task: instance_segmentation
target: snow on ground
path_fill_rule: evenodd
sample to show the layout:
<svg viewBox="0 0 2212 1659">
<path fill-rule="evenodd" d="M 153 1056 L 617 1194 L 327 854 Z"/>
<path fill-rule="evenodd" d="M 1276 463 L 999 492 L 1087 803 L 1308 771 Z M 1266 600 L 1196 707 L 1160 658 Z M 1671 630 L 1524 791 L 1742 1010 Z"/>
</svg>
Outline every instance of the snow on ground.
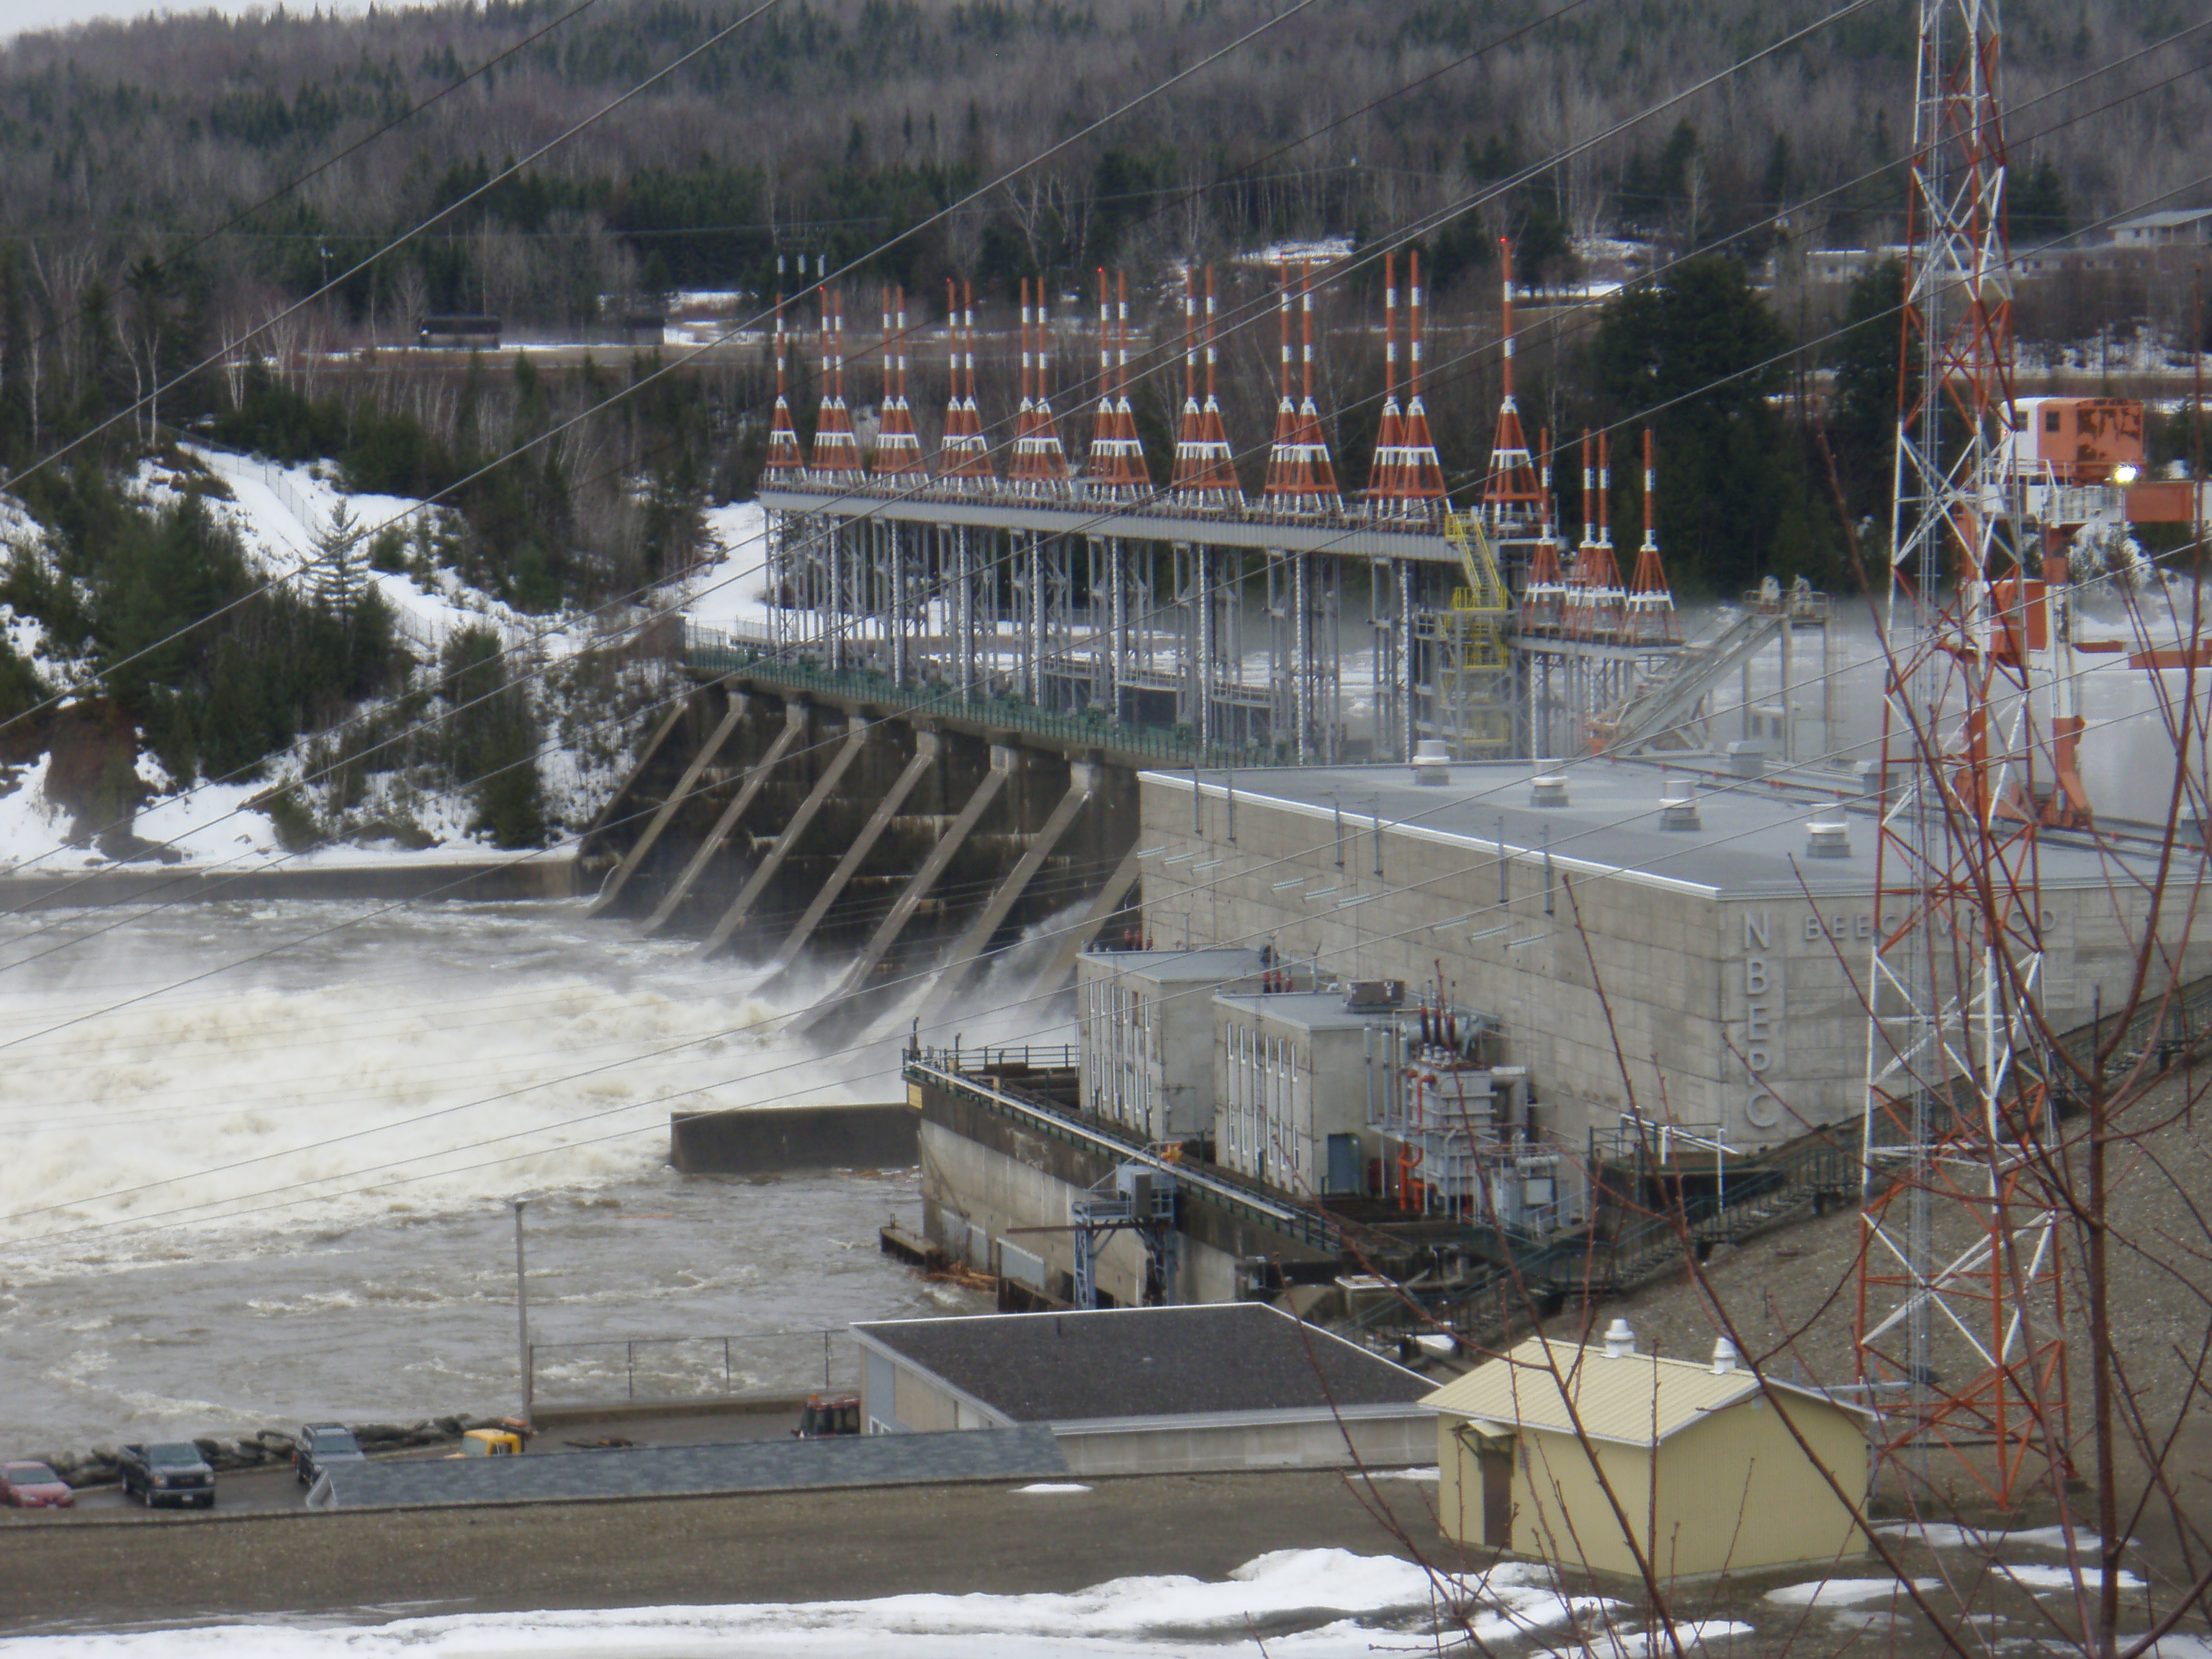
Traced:
<svg viewBox="0 0 2212 1659">
<path fill-rule="evenodd" d="M 704 515 L 710 541 L 720 553 L 674 590 L 686 617 L 699 627 L 720 630 L 735 637 L 769 639 L 769 610 L 767 601 L 766 513 L 758 502 L 735 502 L 708 509 Z"/>
<path fill-rule="evenodd" d="M 2009 1547 L 2027 1547 L 2063 1551 L 2066 1547 L 2065 1529 L 2057 1526 L 2009 1531 L 1978 1529 L 1952 1523 L 1899 1522 L 1878 1525 L 1874 1529 L 1885 1536 L 1915 1539 L 1933 1549 L 1966 1548 L 1986 1553 Z M 2084 1553 L 2093 1553 L 2101 1547 L 2100 1535 L 2087 1528 L 2076 1528 L 2074 1534 L 2075 1547 Z"/>
<path fill-rule="evenodd" d="M 1176 1575 L 1119 1579 L 1073 1594 L 901 1595 L 870 1601 L 544 1612 L 410 1619 L 375 1626 L 252 1624 L 125 1634 L 83 1633 L 0 1640 L 0 1655 L 15 1659 L 368 1659 L 471 1655 L 683 1654 L 688 1659 L 753 1655 L 823 1659 L 896 1655 L 907 1659 L 1047 1659 L 1050 1656 L 1124 1656 L 1136 1659 L 1252 1650 L 1246 1638 L 1264 1622 L 1267 1653 L 1304 1659 L 1365 1659 L 1380 1647 L 1428 1647 L 1408 1632 L 1431 1629 L 1440 1603 L 1468 1598 L 1471 1635 L 1482 1644 L 1528 1638 L 1606 1607 L 1599 1600 L 1561 1596 L 1543 1569 L 1509 1565 L 1464 1582 L 1434 1576 L 1413 1562 L 1323 1549 L 1278 1552 L 1257 1558 L 1218 1583 Z M 1642 1636 L 1614 1637 L 1615 1651 L 1642 1652 Z M 1723 1626 L 1677 1626 L 1680 1634 L 1721 1635 Z"/>
<path fill-rule="evenodd" d="M 1805 1607 L 1854 1607 L 1867 1602 L 1896 1599 L 1901 1602 L 1905 1595 L 1905 1583 L 1893 1578 L 1837 1578 L 1782 1587 L 1766 1593 L 1765 1600 L 1784 1605 Z M 1923 1592 L 1941 1589 L 1943 1581 L 1935 1578 L 1913 1579 L 1912 1585 Z"/>
<path fill-rule="evenodd" d="M 222 480 L 234 499 L 204 498 L 210 514 L 234 532 L 253 567 L 281 580 L 300 580 L 342 508 L 360 538 L 363 570 L 392 607 L 402 643 L 427 664 L 457 629 L 486 625 L 555 671 L 537 686 L 550 745 L 539 762 L 549 819 L 575 826 L 587 820 L 627 765 L 622 731 L 606 724 L 615 714 L 592 694 L 567 685 L 561 669 L 592 641 L 596 631 L 583 612 L 541 618 L 518 611 L 441 568 L 432 577 L 365 571 L 366 548 L 387 526 L 411 536 L 424 503 L 398 496 L 343 494 L 327 462 L 283 468 L 220 450 L 192 446 L 193 457 Z M 412 825 L 438 844 L 410 849 L 374 830 L 300 854 L 285 854 L 272 819 L 246 804 L 262 793 L 308 775 L 320 738 L 307 733 L 287 752 L 270 756 L 264 777 L 251 784 L 204 783 L 179 792 L 150 755 L 142 756 L 138 771 L 153 793 L 132 825 L 139 840 L 164 846 L 189 866 L 239 871 L 259 866 L 481 861 L 494 851 L 470 831 L 477 812 L 466 787 L 445 788 L 395 772 L 372 774 L 347 823 Z M 99 848 L 67 845 L 70 815 L 46 801 L 45 761 L 0 778 L 0 868 L 65 875 L 112 863 Z M 90 683 L 90 663 L 53 657 L 44 626 L 0 605 L 0 635 L 58 690 Z M 0 495 L 0 543 L 43 557 L 46 532 L 15 498 Z M 186 480 L 149 461 L 131 482 L 136 498 L 155 508 L 179 499 Z M 745 514 L 751 514 L 751 562 L 757 568 L 762 519 L 757 507 L 722 509 L 733 544 L 746 541 Z M 596 739 L 580 747 L 559 741 L 572 726 Z M 726 613 L 742 602 L 734 597 L 716 602 Z"/>
<path fill-rule="evenodd" d="M 207 501 L 211 514 L 237 533 L 251 560 L 270 574 L 292 579 L 315 558 L 342 506 L 359 536 L 361 556 L 386 527 L 411 538 L 421 526 L 422 514 L 444 511 L 406 497 L 343 494 L 330 479 L 327 464 L 283 467 L 220 450 L 191 446 L 188 452 L 224 482 L 234 499 Z M 408 574 L 368 572 L 398 621 L 401 636 L 419 648 L 434 653 L 455 630 L 472 625 L 494 627 L 512 647 L 534 636 L 550 626 L 465 585 L 450 571 L 441 570 L 434 590 Z M 543 642 L 549 655 L 563 655 L 570 647 L 566 632 L 551 632 Z M 142 473 L 141 494 L 160 500 L 168 487 Z"/>
</svg>

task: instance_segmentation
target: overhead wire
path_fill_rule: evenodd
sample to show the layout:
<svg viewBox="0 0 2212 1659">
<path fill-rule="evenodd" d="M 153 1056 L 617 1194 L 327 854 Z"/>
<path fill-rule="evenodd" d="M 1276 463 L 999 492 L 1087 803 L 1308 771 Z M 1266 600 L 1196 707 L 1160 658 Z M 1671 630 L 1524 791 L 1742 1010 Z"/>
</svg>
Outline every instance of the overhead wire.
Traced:
<svg viewBox="0 0 2212 1659">
<path fill-rule="evenodd" d="M 201 978 L 212 976 L 215 974 L 228 970 L 228 964 L 226 967 L 219 969 L 208 970 L 206 975 L 196 975 L 190 979 L 178 982 L 188 984 L 195 982 Z M 1781 354 L 1776 358 L 1769 361 L 1778 362 L 1790 356 L 1795 355 L 1796 351 L 1802 348 L 1794 348 L 1790 353 Z M 386 911 L 382 911 L 373 914 L 387 914 L 389 908 L 401 908 L 398 906 L 388 907 Z M 1725 383 L 1725 380 L 1735 378 L 1734 375 L 1730 376 L 1723 377 L 1722 380 L 1717 383 Z M 1860 319 L 1861 321 L 1854 326 L 1863 326 L 1867 319 Z M 45 1035 L 49 1034 L 52 1029 L 60 1029 L 58 1028 L 49 1028 L 48 1032 L 43 1032 L 34 1035 Z M 83 1018 L 89 1018 L 99 1017 L 96 1015 L 88 1015 L 82 1017 Z M 289 943 L 286 946 L 276 947 L 280 949 L 291 948 Z M 82 1023 L 75 1020 L 66 1023 L 70 1024 Z M 0 1042 L 0 1047 L 9 1046 L 3 1042 Z M 1350 532 L 1346 534 L 1354 534 L 1358 533 L 1356 532 Z M 157 993 L 148 994 L 150 995 L 156 995 L 161 994 Z M 319 937 L 319 935 L 310 935 L 309 938 Z M 1101 519 L 1109 514 L 1100 514 Z M 2207 178 L 2212 178 L 2212 174 L 2208 174 Z M 130 1004 L 126 1003 L 119 1006 L 130 1006 Z M 246 960 L 252 960 L 259 958 L 249 958 Z M 138 1000 L 143 999 L 134 999 L 133 1000 Z M 1749 371 L 1739 371 L 1739 373 L 1745 372 L 1751 372 Z M 2121 210 L 2121 211 L 2125 211 L 2130 210 Z M 1814 342 L 1814 343 L 1817 344 L 1820 342 Z M 28 1037 L 21 1040 L 30 1040 Z M 2186 188 L 2189 186 L 2184 186 L 2181 188 Z M 1686 395 L 1695 395 L 1693 394 L 1684 394 Z M 295 941 L 292 943 L 296 943 L 300 941 Z"/>
<path fill-rule="evenodd" d="M 179 1206 L 151 1217 L 123 1217 L 38 1235 L 21 1243 L 40 1243 L 86 1232 L 129 1229 L 124 1237 L 134 1237 L 140 1233 L 167 1230 L 162 1227 L 137 1224 L 148 1222 L 165 1222 L 172 1225 L 187 1225 L 234 1221 L 293 1206 L 301 1202 L 322 1201 L 338 1197 L 358 1196 L 362 1192 L 437 1179 L 478 1169 L 558 1154 L 582 1145 L 598 1144 L 648 1133 L 665 1133 L 665 1123 L 656 1122 L 584 1142 L 571 1141 L 535 1148 L 464 1167 L 428 1171 L 368 1188 L 340 1194 L 322 1193 L 243 1212 L 228 1212 L 218 1216 L 200 1218 L 198 1222 L 175 1221 L 171 1218 L 215 1207 L 331 1183 L 441 1158 L 447 1158 L 501 1144 L 514 1138 L 511 1133 L 457 1146 L 416 1155 L 339 1176 L 316 1176 L 243 1195 L 234 1194 Z M 526 1133 L 543 1133 L 597 1121 L 627 1111 L 642 1110 L 667 1105 L 678 1099 L 720 1088 L 734 1087 L 757 1083 L 768 1076 L 818 1066 L 833 1055 L 813 1054 L 799 1056 L 779 1066 L 726 1079 L 721 1084 L 697 1086 L 639 1102 L 629 1102 L 535 1127 Z M 420 1117 L 354 1133 L 328 1138 L 283 1153 L 255 1158 L 182 1179 L 200 1179 L 283 1157 L 296 1156 L 390 1129 L 413 1127 L 425 1119 Z M 1302 962 L 1367 950 L 1386 941 L 1395 941 L 1419 935 L 1432 935 L 1439 930 L 1439 924 L 1426 921 L 1407 927 L 1355 939 L 1352 944 L 1297 958 Z M 1405 893 L 1431 888 L 1443 882 L 1479 872 L 1487 873 L 1496 865 L 1496 855 L 1485 848 L 1478 860 L 1412 883 L 1387 884 L 1377 891 Z M 175 1179 L 149 1183 L 94 1198 L 73 1200 L 0 1218 L 0 1221 L 13 1221 L 137 1194 L 177 1183 Z M 1650 865 L 1659 864 L 1753 836 L 1771 832 L 1772 824 L 1756 825 L 1736 835 L 1706 839 L 1694 848 L 1670 848 L 1638 868 L 1647 872 Z M 1500 908 L 1510 913 L 1515 902 L 1525 903 L 1540 896 L 1530 891 L 1503 902 L 1479 904 L 1468 916 L 1455 919 L 1451 926 L 1484 918 Z M 1185 949 L 1214 949 L 1272 937 L 1273 928 L 1261 927 L 1231 940 L 1218 940 Z M 1326 849 L 1328 842 L 1320 842 L 1299 853 L 1260 861 L 1258 867 L 1262 871 Z M 1000 1009 L 1051 1001 L 1059 993 L 1055 991 L 1018 999 L 1014 1003 L 999 1005 Z M 1550 849 L 1554 860 L 1569 861 L 1573 856 L 1559 851 L 1563 843 L 1554 842 Z M 468 1108 L 457 1105 L 425 1116 L 443 1116 Z M 511 1098 L 535 1090 L 524 1089 L 494 1097 L 494 1100 Z M 1596 825 L 1586 833 L 1599 834 L 1619 825 Z M 848 1054 L 859 1052 L 859 1046 L 851 1046 L 835 1052 Z M 1526 857 L 1534 849 L 1516 847 L 1514 851 Z M 1066 1029 L 1064 1019 L 1046 1029 Z M 1523 781 L 1517 778 L 1500 787 L 1511 787 Z M 854 1080 L 848 1077 L 838 1080 L 840 1087 Z M 1197 994 L 1194 991 L 1164 994 L 1163 1000 L 1170 994 Z M 1213 987 L 1202 988 L 1204 994 L 1211 995 Z M 926 973 L 910 976 L 916 979 L 927 977 Z M 1403 821 L 1393 821 L 1391 827 L 1397 828 Z M 1635 816 L 1650 817 L 1649 811 L 1641 811 Z M 1556 923 L 1555 917 L 1546 917 L 1545 921 Z M 1539 919 L 1528 917 L 1533 924 Z M 1583 872 L 1570 871 L 1569 875 Z"/>
<path fill-rule="evenodd" d="M 239 964 L 227 964 L 222 968 L 208 970 L 206 974 L 192 976 L 187 980 L 176 982 L 181 984 L 187 984 L 195 982 L 203 978 L 210 977 L 218 973 L 228 971 L 229 968 Z M 82 1017 L 78 1019 L 64 1023 L 68 1024 L 80 1024 L 83 1020 L 100 1017 L 97 1014 L 91 1014 Z M 284 945 L 275 948 L 279 951 L 290 948 L 292 945 L 305 941 L 289 941 Z M 402 908 L 396 905 L 391 907 L 387 907 L 386 910 L 373 914 L 387 914 L 390 908 Z M 34 1036 L 50 1034 L 52 1030 L 62 1028 L 60 1027 L 48 1028 L 48 1031 L 33 1035 Z M 322 936 L 319 934 L 310 934 L 307 939 L 311 939 Z M 261 959 L 261 957 L 251 957 L 245 959 L 248 961 Z M 160 992 L 148 994 L 149 997 L 160 994 Z M 147 1000 L 143 998 L 139 999 L 131 999 L 132 1002 Z M 116 1006 L 131 1006 L 131 1003 L 127 1002 Z M 0 1047 L 8 1046 L 3 1043 L 0 1043 Z M 33 1040 L 27 1037 L 21 1040 Z M 105 1012 L 113 1012 L 112 1008 Z M 264 954 L 275 954 L 274 951 Z M 362 920 L 373 919 L 373 915 L 371 918 L 365 918 Z M 352 925 L 349 923 L 340 926 Z M 1732 377 L 1723 377 L 1724 379 Z M 326 932 L 334 930 L 325 930 Z"/>
<path fill-rule="evenodd" d="M 414 1127 L 425 1121 L 452 1115 L 456 1113 L 537 1092 L 544 1089 L 599 1075 L 611 1067 L 601 1066 L 551 1079 L 544 1079 L 478 1100 L 444 1107 L 395 1122 L 379 1125 L 274 1152 L 264 1153 L 185 1176 L 170 1177 L 89 1198 L 79 1198 L 0 1217 L 0 1222 L 18 1221 L 33 1216 L 129 1196 L 191 1180 L 201 1180 L 240 1169 L 292 1157 L 397 1129 Z M 626 1111 L 666 1104 L 673 1100 L 721 1088 L 757 1082 L 762 1078 L 789 1070 L 820 1065 L 842 1054 L 854 1054 L 870 1044 L 848 1046 L 826 1054 L 818 1052 L 801 1055 L 784 1065 L 724 1080 L 721 1084 L 694 1086 L 642 1102 L 629 1102 L 535 1128 L 529 1133 L 544 1133 Z M 1569 848 L 1583 836 L 1601 836 L 1640 818 L 1649 818 L 1652 809 L 1640 808 L 1617 820 L 1589 827 L 1576 835 L 1550 843 L 1546 853 L 1555 864 L 1576 865 L 1582 863 Z M 1382 884 L 1376 889 L 1378 895 L 1415 891 L 1436 886 L 1439 883 L 1494 867 L 1497 855 L 1486 848 L 1477 861 L 1411 883 Z M 1526 780 L 1516 776 L 1501 781 L 1493 788 L 1462 795 L 1456 799 L 1443 800 L 1416 815 L 1388 820 L 1388 828 L 1401 831 L 1432 812 L 1454 808 L 1463 808 L 1476 800 L 1490 799 L 1504 790 L 1522 786 Z M 1717 846 L 1771 832 L 1773 824 L 1761 823 L 1734 835 L 1702 840 L 1695 846 L 1668 849 L 1638 867 L 1640 872 L 1648 872 L 1650 866 L 1674 858 L 1686 857 Z M 1331 843 L 1325 840 L 1294 852 L 1258 860 L 1253 869 L 1240 871 L 1235 879 L 1241 879 L 1327 850 Z M 765 1029 L 769 1021 L 755 1021 L 750 1026 L 738 1027 L 685 1041 L 642 1058 L 659 1059 L 711 1041 L 724 1041 L 749 1030 Z M 1346 948 L 1363 949 L 1385 939 L 1437 932 L 1438 924 L 1425 922 L 1394 933 L 1372 935 Z M 485 1141 L 401 1159 L 400 1164 L 414 1163 L 475 1149 L 508 1137 L 501 1136 Z M 896 988 L 899 985 L 926 981 L 935 971 L 933 967 L 918 970 L 885 986 L 872 988 L 872 991 Z M 1060 994 L 1056 990 L 1017 1000 L 1013 1004 L 998 1004 L 997 1012 L 1036 1002 L 1048 1002 Z M 204 1201 L 162 1213 L 185 1213 L 236 1200 L 234 1197 Z M 1503 907 L 1492 904 L 1480 905 L 1467 917 L 1455 919 L 1453 925 L 1476 919 L 1498 908 L 1510 908 L 1510 900 Z M 1557 769 L 1595 762 L 1603 757 L 1592 756 L 1557 763 L 1536 763 Z M 2098 723 L 2102 727 L 2118 724 L 2119 720 L 2140 718 L 2149 710 Z M 1254 930 L 1249 939 L 1273 933 L 1272 927 Z M 333 1179 L 353 1178 L 324 1176 L 302 1184 L 318 1184 Z M 94 1226 L 123 1225 L 130 1218 L 110 1223 L 88 1224 Z M 1594 872 L 1601 875 L 1620 872 L 1602 866 Z M 1218 878 L 1208 887 L 1225 882 L 1232 878 Z M 1526 856 L 1534 849 L 1518 848 L 1515 851 Z M 418 1178 L 433 1179 L 441 1172 L 434 1172 Z M 1571 868 L 1568 873 L 1592 873 Z M 268 1189 L 272 1192 L 292 1189 L 289 1187 Z M 1214 945 L 1191 948 L 1216 948 L 1223 941 L 1216 941 Z M 772 1018 L 779 1021 L 785 1016 L 776 1015 Z M 55 1235 L 39 1235 L 43 1239 Z"/>
</svg>

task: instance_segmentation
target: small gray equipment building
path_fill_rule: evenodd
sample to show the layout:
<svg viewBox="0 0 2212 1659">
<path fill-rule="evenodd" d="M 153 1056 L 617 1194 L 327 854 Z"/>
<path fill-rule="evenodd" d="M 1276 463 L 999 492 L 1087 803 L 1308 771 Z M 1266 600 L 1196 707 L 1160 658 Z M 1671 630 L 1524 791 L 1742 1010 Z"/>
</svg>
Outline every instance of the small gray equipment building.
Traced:
<svg viewBox="0 0 2212 1659">
<path fill-rule="evenodd" d="M 1420 1406 L 1433 1381 L 1261 1303 L 1223 1304 L 878 1322 L 851 1328 L 866 1356 L 862 1411 L 869 1435 L 1049 1425 L 1072 1473 L 1092 1475 L 1311 1467 L 1428 1465 L 1436 1456 L 1435 1419 Z"/>
</svg>

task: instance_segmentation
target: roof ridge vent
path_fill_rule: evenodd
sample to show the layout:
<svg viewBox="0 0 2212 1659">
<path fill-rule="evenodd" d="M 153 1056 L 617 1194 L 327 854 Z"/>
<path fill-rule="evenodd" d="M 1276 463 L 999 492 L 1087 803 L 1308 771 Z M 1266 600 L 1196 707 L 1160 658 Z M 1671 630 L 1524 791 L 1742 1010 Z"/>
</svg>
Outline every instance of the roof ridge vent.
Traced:
<svg viewBox="0 0 2212 1659">
<path fill-rule="evenodd" d="M 1712 1354 L 1711 1370 L 1714 1375 L 1728 1375 L 1735 1372 L 1738 1356 L 1734 1343 L 1725 1336 L 1716 1340 Z"/>
<path fill-rule="evenodd" d="M 1633 1356 L 1636 1352 L 1634 1331 L 1625 1317 L 1616 1316 L 1604 1334 L 1606 1358 L 1613 1358 Z"/>
<path fill-rule="evenodd" d="M 1568 779 L 1563 775 L 1555 774 L 1536 776 L 1531 779 L 1531 806 L 1536 808 L 1563 808 L 1569 805 Z"/>
<path fill-rule="evenodd" d="M 1807 823 L 1808 839 L 1805 854 L 1811 858 L 1850 858 L 1851 854 L 1848 822 L 1841 821 L 1813 821 Z"/>
<path fill-rule="evenodd" d="M 1450 779 L 1449 744 L 1443 740 L 1423 739 L 1418 742 L 1415 754 L 1411 762 L 1413 781 L 1417 785 L 1438 786 L 1448 784 Z"/>
</svg>

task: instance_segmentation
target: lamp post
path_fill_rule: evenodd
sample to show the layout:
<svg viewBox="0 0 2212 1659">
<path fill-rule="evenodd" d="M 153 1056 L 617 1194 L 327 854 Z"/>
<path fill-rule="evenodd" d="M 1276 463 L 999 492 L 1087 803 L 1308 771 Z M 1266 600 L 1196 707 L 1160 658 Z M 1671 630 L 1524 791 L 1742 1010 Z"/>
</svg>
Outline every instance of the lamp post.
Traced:
<svg viewBox="0 0 2212 1659">
<path fill-rule="evenodd" d="M 521 1404 L 521 1419 L 526 1427 L 532 1426 L 532 1370 L 527 1310 L 523 1218 L 526 1200 L 518 1198 L 512 1200 L 514 1208 L 516 1270 L 516 1294 Z"/>
</svg>

